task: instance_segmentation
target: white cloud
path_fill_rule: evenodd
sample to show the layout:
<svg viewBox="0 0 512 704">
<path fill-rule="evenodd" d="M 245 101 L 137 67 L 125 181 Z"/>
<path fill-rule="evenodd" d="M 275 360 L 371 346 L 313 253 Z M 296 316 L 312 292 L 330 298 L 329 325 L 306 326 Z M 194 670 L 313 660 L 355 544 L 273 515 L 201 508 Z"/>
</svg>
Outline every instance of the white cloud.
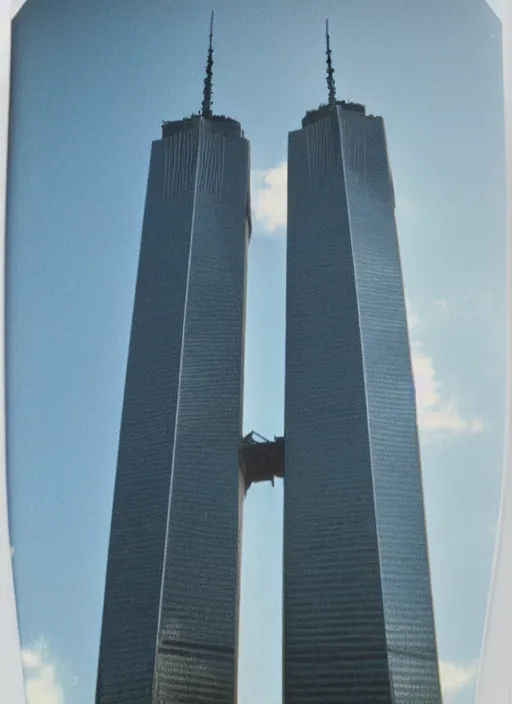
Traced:
<svg viewBox="0 0 512 704">
<path fill-rule="evenodd" d="M 396 198 L 396 216 L 399 223 L 404 222 L 418 221 L 422 218 L 423 214 L 417 201 L 398 195 Z"/>
<path fill-rule="evenodd" d="M 266 170 L 253 170 L 251 179 L 252 185 L 251 199 L 254 219 L 267 233 L 272 233 L 281 228 L 286 228 L 287 216 L 287 163 L 283 162 L 276 167 Z"/>
<path fill-rule="evenodd" d="M 64 704 L 64 695 L 62 686 L 58 676 L 56 664 L 50 657 L 47 644 L 42 638 L 32 647 L 22 649 L 21 655 L 25 674 L 25 685 L 27 704 Z"/>
<path fill-rule="evenodd" d="M 448 315 L 450 312 L 450 307 L 448 303 L 445 299 L 438 299 L 434 301 L 434 305 L 439 312 L 443 314 Z"/>
<path fill-rule="evenodd" d="M 469 419 L 462 416 L 458 410 L 454 401 L 444 398 L 442 394 L 442 385 L 438 378 L 432 357 L 424 352 L 421 345 L 418 341 L 412 341 L 412 362 L 416 392 L 418 423 L 420 430 L 425 431 L 438 437 L 446 435 L 457 435 L 462 433 L 477 434 L 483 432 L 484 428 L 483 423 L 480 419 Z"/>
<path fill-rule="evenodd" d="M 22 649 L 22 659 L 23 667 L 27 670 L 33 670 L 42 667 L 42 660 L 41 653 L 33 649 Z"/>
<path fill-rule="evenodd" d="M 456 696 L 470 685 L 474 680 L 476 676 L 478 668 L 477 662 L 471 665 L 460 665 L 452 662 L 440 660 L 440 673 L 442 689 L 446 704 L 450 701 L 447 698 Z"/>
<path fill-rule="evenodd" d="M 484 431 L 483 422 L 479 419 L 470 419 L 461 415 L 454 400 L 445 396 L 445 391 L 436 371 L 433 358 L 425 352 L 422 343 L 418 338 L 421 323 L 420 319 L 411 309 L 410 304 L 407 300 L 407 315 L 409 331 L 411 338 L 411 355 L 416 393 L 418 424 L 424 440 L 434 437 L 438 439 L 445 436 L 453 436 L 461 434 L 478 434 Z M 433 302 L 436 308 L 444 313 L 449 312 L 449 304 L 443 300 L 438 300 Z"/>
<path fill-rule="evenodd" d="M 406 298 L 406 303 L 407 323 L 409 332 L 410 334 L 413 330 L 417 330 L 420 324 L 420 320 L 417 314 L 413 311 L 409 300 Z"/>
</svg>

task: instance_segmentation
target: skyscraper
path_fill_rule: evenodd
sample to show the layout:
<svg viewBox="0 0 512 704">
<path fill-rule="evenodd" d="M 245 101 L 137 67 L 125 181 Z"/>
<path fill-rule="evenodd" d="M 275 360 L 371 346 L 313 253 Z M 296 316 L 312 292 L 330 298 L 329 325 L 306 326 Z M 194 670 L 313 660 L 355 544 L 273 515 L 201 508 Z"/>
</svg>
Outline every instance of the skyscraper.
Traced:
<svg viewBox="0 0 512 704">
<path fill-rule="evenodd" d="M 249 145 L 237 121 L 211 113 L 212 57 L 212 29 L 202 110 L 191 118 L 163 124 L 162 138 L 152 145 L 124 398 L 108 562 L 96 698 L 97 704 L 154 704 L 158 702 L 235 703 L 238 626 L 240 530 L 244 485 L 239 468 L 238 451 L 241 429 L 247 244 L 250 236 L 249 173 Z"/>
<path fill-rule="evenodd" d="M 398 242 L 394 212 L 395 204 L 383 119 L 367 115 L 364 106 L 337 100 L 327 31 L 328 104 L 306 114 L 301 129 L 289 134 L 286 352 L 284 542 L 284 704 L 383 702 L 395 704 L 437 704 L 441 701 L 425 524 L 414 390 Z"/>
</svg>

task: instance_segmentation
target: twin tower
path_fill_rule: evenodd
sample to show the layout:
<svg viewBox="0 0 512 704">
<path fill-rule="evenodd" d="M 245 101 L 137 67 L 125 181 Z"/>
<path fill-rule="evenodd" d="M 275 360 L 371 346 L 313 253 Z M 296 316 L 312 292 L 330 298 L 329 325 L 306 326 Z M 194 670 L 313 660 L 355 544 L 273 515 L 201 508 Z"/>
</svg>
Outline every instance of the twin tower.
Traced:
<svg viewBox="0 0 512 704">
<path fill-rule="evenodd" d="M 366 115 L 363 106 L 336 100 L 330 49 L 327 43 L 328 104 L 306 114 L 301 129 L 289 134 L 288 181 L 285 437 L 264 451 L 246 452 L 250 438 L 241 443 L 247 258 L 251 229 L 249 145 L 238 122 L 211 113 L 212 44 L 211 34 L 202 110 L 191 118 L 163 124 L 163 135 L 152 147 L 127 369 L 108 561 L 96 698 L 97 704 L 236 704 L 242 513 L 249 475 L 284 473 L 283 656 L 283 704 L 440 704 L 441 700 L 426 537 L 414 391 L 394 206 L 383 119 Z"/>
</svg>

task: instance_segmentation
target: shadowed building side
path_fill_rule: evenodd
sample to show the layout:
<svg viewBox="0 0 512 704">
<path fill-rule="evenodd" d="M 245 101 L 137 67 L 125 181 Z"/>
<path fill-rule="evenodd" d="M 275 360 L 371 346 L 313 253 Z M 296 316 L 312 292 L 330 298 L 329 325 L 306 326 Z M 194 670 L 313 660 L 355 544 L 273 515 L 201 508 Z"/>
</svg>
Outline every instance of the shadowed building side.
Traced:
<svg viewBox="0 0 512 704">
<path fill-rule="evenodd" d="M 162 701 L 199 702 L 236 702 L 236 671 L 240 553 L 239 539 L 244 486 L 238 464 L 238 445 L 241 432 L 246 263 L 250 224 L 248 217 L 249 145 L 236 121 L 197 118 L 163 125 L 163 139 L 153 142 L 128 362 L 109 552 L 96 702 L 100 704 L 151 704 Z"/>
</svg>

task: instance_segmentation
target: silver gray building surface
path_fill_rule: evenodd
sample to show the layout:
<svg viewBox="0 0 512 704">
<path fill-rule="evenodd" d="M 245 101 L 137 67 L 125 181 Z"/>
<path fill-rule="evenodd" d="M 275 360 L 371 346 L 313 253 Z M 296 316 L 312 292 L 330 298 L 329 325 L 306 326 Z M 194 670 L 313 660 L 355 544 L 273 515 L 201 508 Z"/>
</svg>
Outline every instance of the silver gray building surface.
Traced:
<svg viewBox="0 0 512 704">
<path fill-rule="evenodd" d="M 335 101 L 332 89 L 329 105 L 306 115 L 301 129 L 289 134 L 286 356 L 284 530 L 284 704 L 355 704 L 364 702 L 398 704 L 440 704 L 441 698 L 424 514 L 415 400 L 395 214 L 395 202 L 382 118 L 367 116 L 362 106 Z"/>
<path fill-rule="evenodd" d="M 238 446 L 241 434 L 246 270 L 247 249 L 250 232 L 249 179 L 249 146 L 237 122 L 219 117 L 198 117 L 178 122 L 164 123 L 162 140 L 153 142 L 150 165 L 127 370 L 107 573 L 96 700 L 97 704 L 228 703 L 236 702 L 240 545 L 240 531 L 244 486 L 239 467 Z"/>
</svg>

